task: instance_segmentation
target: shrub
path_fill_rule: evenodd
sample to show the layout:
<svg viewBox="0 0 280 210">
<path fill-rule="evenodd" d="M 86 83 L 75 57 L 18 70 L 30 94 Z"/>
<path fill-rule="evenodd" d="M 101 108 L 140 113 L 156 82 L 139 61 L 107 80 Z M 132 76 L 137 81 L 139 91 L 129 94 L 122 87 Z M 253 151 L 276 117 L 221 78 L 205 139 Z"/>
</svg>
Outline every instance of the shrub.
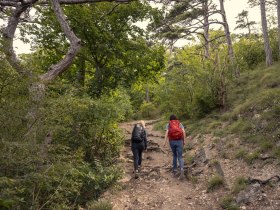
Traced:
<svg viewBox="0 0 280 210">
<path fill-rule="evenodd" d="M 149 102 L 145 102 L 141 105 L 140 110 L 140 114 L 141 118 L 150 119 L 152 119 L 158 116 L 159 115 L 159 111 L 158 110 L 153 103 Z"/>
<path fill-rule="evenodd" d="M 56 209 L 67 209 L 85 205 L 90 200 L 97 199 L 101 193 L 114 183 L 121 175 L 120 170 L 112 164 L 112 160 L 118 156 L 123 140 L 122 134 L 118 127 L 118 122 L 124 120 L 131 108 L 127 95 L 117 90 L 94 101 L 87 96 L 80 96 L 77 91 L 70 88 L 62 94 L 59 90 L 60 84 L 54 84 L 48 89 L 45 99 L 36 104 L 36 120 L 30 125 L 28 114 L 33 106 L 29 98 L 29 83 L 21 78 L 8 67 L 3 69 L 0 64 L 0 85 L 1 90 L 0 110 L 1 132 L 0 145 L 0 208 L 23 209 L 35 208 Z"/>
</svg>

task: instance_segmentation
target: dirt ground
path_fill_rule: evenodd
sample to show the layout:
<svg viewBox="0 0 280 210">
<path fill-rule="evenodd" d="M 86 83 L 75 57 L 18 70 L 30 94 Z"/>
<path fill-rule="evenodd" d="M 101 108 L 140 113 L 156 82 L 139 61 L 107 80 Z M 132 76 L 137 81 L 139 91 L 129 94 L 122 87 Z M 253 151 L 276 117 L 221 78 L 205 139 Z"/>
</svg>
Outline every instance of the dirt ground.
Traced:
<svg viewBox="0 0 280 210">
<path fill-rule="evenodd" d="M 206 136 L 198 138 L 187 138 L 186 142 L 193 146 L 184 152 L 184 160 L 187 156 L 196 158 L 189 164 L 185 163 L 185 172 L 186 178 L 181 180 L 171 172 L 172 154 L 169 145 L 163 148 L 164 138 L 164 134 L 153 130 L 154 121 L 146 121 L 146 127 L 148 134 L 148 149 L 143 155 L 142 168 L 138 179 L 134 179 L 133 166 L 133 159 L 130 144 L 131 131 L 135 122 L 124 123 L 119 126 L 124 130 L 125 138 L 125 146 L 122 151 L 119 163 L 124 170 L 124 176 L 120 183 L 123 189 L 115 190 L 108 190 L 101 198 L 108 200 L 112 203 L 114 210 L 186 210 L 202 210 L 235 209 L 221 205 L 228 196 L 239 199 L 239 209 L 262 210 L 280 210 L 280 191 L 279 176 L 280 171 L 279 162 L 272 161 L 267 164 L 257 163 L 253 165 L 249 165 L 243 161 L 228 157 L 232 148 L 228 146 L 222 141 L 217 142 L 212 136 Z M 242 194 L 232 196 L 232 190 L 235 178 L 242 176 L 252 179 L 252 177 L 261 182 L 275 176 L 275 184 L 271 185 L 254 183 L 253 187 L 249 188 Z M 208 183 L 212 176 L 217 173 L 221 175 L 225 181 L 223 186 L 209 192 Z M 229 150 L 225 152 L 225 147 Z M 234 145 L 229 146 L 234 147 Z"/>
</svg>

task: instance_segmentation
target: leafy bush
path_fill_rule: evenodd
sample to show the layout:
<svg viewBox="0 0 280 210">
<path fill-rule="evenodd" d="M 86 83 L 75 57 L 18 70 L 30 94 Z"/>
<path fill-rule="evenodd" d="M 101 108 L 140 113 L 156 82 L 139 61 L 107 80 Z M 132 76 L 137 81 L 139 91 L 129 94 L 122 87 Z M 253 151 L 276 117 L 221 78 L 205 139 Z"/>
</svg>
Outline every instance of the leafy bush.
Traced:
<svg viewBox="0 0 280 210">
<path fill-rule="evenodd" d="M 140 113 L 139 113 L 141 117 L 141 118 L 148 119 L 152 119 L 156 118 L 159 114 L 159 111 L 158 110 L 154 104 L 150 102 L 145 102 L 141 105 L 140 109 Z"/>
<path fill-rule="evenodd" d="M 1 123 L 0 136 L 0 208 L 21 209 L 38 208 L 51 209 L 64 209 L 75 208 L 79 206 L 85 206 L 88 201 L 96 199 L 121 176 L 120 170 L 112 164 L 114 159 L 118 156 L 120 148 L 123 144 L 123 137 L 117 123 L 125 119 L 131 109 L 129 98 L 124 92 L 117 90 L 94 101 L 87 96 L 82 96 L 68 86 L 68 91 L 63 92 L 59 91 L 60 84 L 56 84 L 50 87 L 44 99 L 37 104 L 30 100 L 29 83 L 11 70 L 2 60 L 3 65 L 0 65 L 0 86 L 2 90 L 0 104 L 0 117 Z M 36 115 L 32 122 L 29 117 L 30 110 Z"/>
<path fill-rule="evenodd" d="M 242 71 L 243 70 L 252 69 L 256 67 L 259 63 L 265 61 L 265 53 L 263 47 L 263 43 L 261 37 L 254 37 L 246 38 L 244 37 L 234 44 L 234 48 L 237 60 Z"/>
</svg>

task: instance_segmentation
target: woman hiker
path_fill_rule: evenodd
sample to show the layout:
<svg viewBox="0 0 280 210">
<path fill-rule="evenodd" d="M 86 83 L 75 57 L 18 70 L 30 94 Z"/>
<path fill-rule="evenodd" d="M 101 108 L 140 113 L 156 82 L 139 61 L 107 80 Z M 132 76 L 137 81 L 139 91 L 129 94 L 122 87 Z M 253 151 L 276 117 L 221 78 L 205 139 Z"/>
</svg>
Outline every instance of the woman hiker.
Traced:
<svg viewBox="0 0 280 210">
<path fill-rule="evenodd" d="M 174 114 L 173 113 L 170 117 L 169 122 L 166 126 L 165 140 L 163 146 L 165 147 L 167 143 L 167 140 L 169 140 L 169 144 L 173 154 L 173 174 L 177 174 L 178 171 L 177 160 L 179 163 L 180 176 L 179 179 L 183 179 L 185 177 L 184 174 L 184 161 L 182 156 L 185 138 L 185 131 L 183 126 Z"/>
<path fill-rule="evenodd" d="M 142 160 L 142 155 L 143 151 L 147 149 L 147 133 L 145 129 L 145 123 L 143 120 L 139 123 L 135 124 L 133 130 L 131 138 L 131 148 L 133 155 L 134 162 L 134 166 L 135 178 L 137 179 L 139 176 L 139 171 L 141 166 Z"/>
</svg>

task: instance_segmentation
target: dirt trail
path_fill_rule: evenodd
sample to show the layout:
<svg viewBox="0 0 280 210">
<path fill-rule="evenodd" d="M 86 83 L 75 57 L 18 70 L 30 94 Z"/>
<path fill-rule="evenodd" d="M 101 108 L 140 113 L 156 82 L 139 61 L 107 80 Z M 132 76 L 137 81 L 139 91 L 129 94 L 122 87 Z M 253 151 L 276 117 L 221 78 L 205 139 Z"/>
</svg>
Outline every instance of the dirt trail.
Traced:
<svg viewBox="0 0 280 210">
<path fill-rule="evenodd" d="M 134 124 L 133 122 L 120 124 L 120 127 L 124 130 L 125 138 L 125 146 L 121 152 L 120 163 L 125 171 L 124 178 L 120 181 L 123 185 L 123 189 L 115 192 L 108 191 L 101 197 L 111 201 L 114 210 L 149 210 L 153 209 L 160 210 L 213 210 L 222 209 L 220 204 L 223 197 L 230 192 L 230 188 L 233 182 L 233 178 L 243 171 L 248 174 L 249 170 L 245 163 L 241 163 L 234 161 L 229 165 L 229 159 L 221 158 L 220 164 L 220 171 L 209 165 L 209 156 L 212 157 L 219 153 L 213 151 L 211 144 L 212 139 L 206 138 L 206 144 L 210 144 L 210 148 L 205 146 L 205 150 L 198 146 L 184 153 L 186 156 L 188 152 L 193 154 L 202 153 L 197 158 L 195 165 L 192 169 L 186 170 L 186 179 L 180 180 L 172 174 L 171 170 L 172 156 L 169 146 L 163 149 L 164 138 L 163 134 L 153 130 L 154 121 L 146 121 L 146 125 L 148 133 L 148 149 L 143 156 L 142 168 L 138 179 L 134 179 L 132 153 L 130 147 L 130 142 L 131 132 Z M 276 190 L 273 195 L 272 200 L 268 200 L 267 195 L 265 195 L 267 200 L 259 200 L 264 204 L 256 208 L 257 203 L 253 204 L 241 204 L 241 209 L 280 209 L 280 203 L 276 201 L 280 199 L 280 187 L 278 183 Z M 207 182 L 215 169 L 217 173 L 222 172 L 224 177 L 228 180 L 224 187 L 217 189 L 213 192 L 207 192 Z M 279 170 L 279 166 L 273 170 Z M 215 162 L 219 159 L 217 155 Z M 266 192 L 263 189 L 262 193 Z"/>
</svg>

